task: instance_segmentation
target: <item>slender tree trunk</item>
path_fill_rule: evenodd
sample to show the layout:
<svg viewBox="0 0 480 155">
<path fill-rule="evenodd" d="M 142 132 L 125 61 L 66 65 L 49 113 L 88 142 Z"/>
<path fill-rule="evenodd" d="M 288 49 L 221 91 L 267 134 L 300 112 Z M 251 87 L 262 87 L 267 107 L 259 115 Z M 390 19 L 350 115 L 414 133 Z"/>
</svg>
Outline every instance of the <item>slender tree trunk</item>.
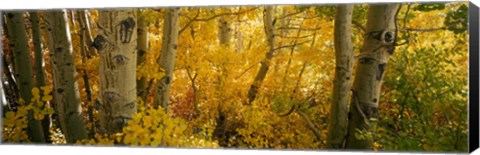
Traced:
<svg viewBox="0 0 480 155">
<path fill-rule="evenodd" d="M 329 125 L 328 132 L 327 147 L 334 149 L 343 148 L 347 127 L 348 102 L 351 85 L 351 81 L 353 62 L 353 53 L 352 36 L 351 32 L 353 5 L 340 5 L 336 7 L 337 11 L 334 26 L 334 43 L 336 59 L 336 63 L 334 83 Z"/>
<path fill-rule="evenodd" d="M 139 15 L 137 19 L 138 19 L 138 26 L 137 30 L 138 34 L 137 45 L 137 68 L 138 68 L 144 64 L 146 60 L 146 53 L 148 49 L 148 25 L 146 21 L 144 16 Z M 137 80 L 137 91 L 139 98 L 140 96 L 145 103 L 148 95 L 146 77 L 141 77 L 141 78 Z"/>
<path fill-rule="evenodd" d="M 235 38 L 236 40 L 235 45 L 236 51 L 237 53 L 241 53 L 243 50 L 243 38 L 242 33 L 240 29 L 240 25 L 241 25 L 239 21 L 236 26 Z"/>
<path fill-rule="evenodd" d="M 108 133 L 119 132 L 137 110 L 136 101 L 137 94 L 136 87 L 137 35 L 137 15 L 135 9 L 129 9 L 125 10 L 117 10 L 113 11 L 101 10 L 99 16 L 99 24 L 100 32 L 95 39 L 93 44 L 97 49 L 100 55 L 100 67 L 99 71 L 100 77 L 99 83 L 100 89 L 99 96 L 99 100 L 101 107 L 99 110 L 101 133 Z"/>
<path fill-rule="evenodd" d="M 14 75 L 14 73 L 13 48 L 8 48 L 10 49 L 4 49 L 2 52 L 2 62 L 3 74 L 8 83 L 8 84 L 3 83 L 3 88 L 5 93 L 5 97 L 7 101 L 8 110 L 17 111 L 18 106 L 20 105 L 19 101 L 20 93 L 17 82 Z M 13 40 L 7 38 L 12 38 L 11 37 L 11 31 L 8 30 L 6 23 L 7 23 L 6 18 L 7 17 L 5 12 L 3 12 L 2 15 L 2 28 L 4 31 L 0 33 L 0 35 L 3 35 L 8 39 L 1 43 L 4 44 L 9 44 Z"/>
<path fill-rule="evenodd" d="M 267 43 L 269 47 L 269 51 L 266 54 L 265 59 L 261 62 L 261 66 L 248 92 L 248 104 L 251 104 L 257 96 L 258 90 L 266 76 L 267 73 L 270 67 L 271 62 L 271 58 L 272 60 L 275 49 L 275 41 L 274 32 L 275 28 L 273 24 L 273 10 L 272 6 L 265 6 L 265 12 L 264 10 L 265 16 L 264 21 L 264 25 L 267 37 Z"/>
<path fill-rule="evenodd" d="M 44 63 L 43 58 L 43 49 L 41 37 L 40 23 L 39 16 L 37 12 L 33 12 L 30 14 L 32 26 L 32 35 L 34 47 L 34 55 L 35 59 L 34 63 L 34 67 L 36 79 L 36 85 L 38 88 L 46 86 L 45 74 L 43 66 Z M 51 143 L 50 136 L 49 127 L 50 129 L 51 121 L 50 117 L 48 114 L 42 121 L 42 123 L 44 135 L 47 143 Z M 50 104 L 45 104 L 46 107 Z"/>
<path fill-rule="evenodd" d="M 84 124 L 80 105 L 81 103 L 78 85 L 75 78 L 76 72 L 73 57 L 73 45 L 72 47 L 70 32 L 67 19 L 67 11 L 63 10 L 61 11 L 50 12 L 45 14 L 47 21 L 50 41 L 52 65 L 52 69 L 54 80 L 54 92 L 56 108 L 62 130 L 68 143 L 74 143 L 79 140 L 83 139 L 87 137 L 87 132 Z"/>
<path fill-rule="evenodd" d="M 10 41 L 10 47 L 14 48 L 13 53 L 14 58 L 15 70 L 16 79 L 18 80 L 17 84 L 19 85 L 20 91 L 20 96 L 27 104 L 30 103 L 32 97 L 32 93 L 31 91 L 34 85 L 34 80 L 33 75 L 32 64 L 30 63 L 30 59 L 28 42 L 26 29 L 25 29 L 23 12 L 11 12 L 7 14 L 7 26 L 9 31 Z M 37 143 L 44 143 L 45 139 L 42 126 L 41 121 L 33 119 L 33 112 L 29 110 L 28 119 L 29 124 L 28 129 L 28 134 L 32 142 Z"/>
<path fill-rule="evenodd" d="M 218 19 L 219 25 L 219 29 L 218 36 L 220 44 L 225 46 L 229 46 L 230 40 L 231 40 L 230 37 L 231 37 L 230 32 L 231 31 L 230 24 L 226 21 L 224 17 L 220 17 L 219 21 Z"/>
<path fill-rule="evenodd" d="M 85 65 L 88 58 L 88 54 L 87 54 L 90 49 L 86 42 L 87 32 L 87 30 L 86 21 L 80 16 L 85 13 L 82 11 L 78 11 L 77 14 L 79 15 L 78 22 L 80 26 L 80 30 L 79 34 L 80 38 L 80 49 L 82 60 L 82 64 Z M 88 105 L 87 111 L 88 119 L 92 126 L 88 133 L 90 138 L 94 137 L 96 130 L 95 132 L 96 126 L 94 116 L 94 108 L 92 105 Z M 85 68 L 81 71 L 83 72 L 82 78 L 84 83 L 85 94 L 86 93 L 87 102 L 91 103 L 92 101 L 92 97 L 90 85 L 90 81 Z"/>
<path fill-rule="evenodd" d="M 177 48 L 179 24 L 179 8 L 173 8 L 169 9 L 165 9 L 166 13 L 164 21 L 163 36 L 162 47 L 162 51 L 161 56 L 159 62 L 160 68 L 164 70 L 165 74 L 160 80 L 157 85 L 154 102 L 154 106 L 157 107 L 162 106 L 166 113 L 168 110 L 169 94 L 171 83 L 173 79 L 173 74 L 175 59 Z"/>
<path fill-rule="evenodd" d="M 291 64 L 295 50 L 297 46 L 296 45 L 298 42 L 298 40 L 296 40 L 291 44 L 292 46 L 290 48 L 289 58 L 286 65 L 282 82 L 281 91 L 285 91 L 287 83 L 287 77 L 289 77 L 289 72 Z M 303 30 L 299 29 L 297 31 L 296 37 L 299 37 L 302 31 Z M 303 23 L 304 20 L 303 19 L 301 23 Z M 285 34 L 284 32 L 283 34 Z"/>
<path fill-rule="evenodd" d="M 78 12 L 79 20 L 83 26 L 82 26 L 85 32 L 85 39 L 88 49 L 86 55 L 87 53 L 87 58 L 89 58 L 97 52 L 94 46 L 93 45 L 93 39 L 91 30 L 90 21 L 88 17 L 88 11 L 86 10 L 79 10 Z"/>
<path fill-rule="evenodd" d="M 358 58 L 358 65 L 356 70 L 354 83 L 353 85 L 350 110 L 351 116 L 349 116 L 348 129 L 346 144 L 346 149 L 372 149 L 373 137 L 373 124 L 378 116 L 378 104 L 380 100 L 380 95 L 383 76 L 384 71 L 389 58 L 395 47 L 393 43 L 395 35 L 395 16 L 398 8 L 398 4 L 371 4 L 369 10 L 366 31 L 366 36 L 364 40 L 364 45 Z"/>
</svg>

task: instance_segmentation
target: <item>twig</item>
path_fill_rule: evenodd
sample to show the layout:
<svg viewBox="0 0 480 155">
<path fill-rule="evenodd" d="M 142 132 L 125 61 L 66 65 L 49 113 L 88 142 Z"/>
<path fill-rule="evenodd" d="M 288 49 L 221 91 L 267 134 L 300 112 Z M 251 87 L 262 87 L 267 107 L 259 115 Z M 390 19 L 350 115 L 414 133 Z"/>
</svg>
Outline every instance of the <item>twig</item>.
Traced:
<svg viewBox="0 0 480 155">
<path fill-rule="evenodd" d="M 302 11 L 292 13 L 279 17 L 280 19 L 283 18 L 284 18 L 296 15 L 304 12 L 306 10 L 302 10 Z"/>
<path fill-rule="evenodd" d="M 306 114 L 299 110 L 297 110 L 296 113 L 298 113 L 307 123 L 307 127 L 314 133 L 316 138 L 320 141 L 321 139 L 321 135 L 319 131 L 320 131 L 310 119 Z"/>
<path fill-rule="evenodd" d="M 310 42 L 310 40 L 308 40 L 303 42 L 292 44 L 294 45 L 287 45 L 278 47 L 273 50 L 277 50 L 285 48 L 292 47 L 303 44 Z"/>
<path fill-rule="evenodd" d="M 277 34 L 275 34 L 275 36 L 283 38 L 296 39 L 307 38 L 313 36 L 313 34 L 309 35 L 301 36 L 291 37 L 293 36 L 288 36 Z"/>
<path fill-rule="evenodd" d="M 314 28 L 308 28 L 294 27 L 280 27 L 277 29 L 290 30 L 295 30 L 310 31 L 314 31 L 322 29 L 320 28 L 322 27 Z"/>
<path fill-rule="evenodd" d="M 403 28 L 406 28 L 407 18 L 408 20 L 408 15 L 411 5 L 412 4 L 408 4 L 406 12 L 404 18 Z"/>
<path fill-rule="evenodd" d="M 366 29 L 362 24 L 355 20 L 352 20 L 352 23 L 364 32 L 366 32 Z"/>
<path fill-rule="evenodd" d="M 179 35 L 187 29 L 199 16 L 200 14 L 200 9 L 197 9 L 197 13 L 193 19 L 192 19 L 187 16 L 185 16 L 191 20 L 182 28 L 181 29 L 179 32 Z"/>
<path fill-rule="evenodd" d="M 363 119 L 366 125 L 368 126 L 370 125 L 368 119 L 360 107 L 358 96 L 357 92 L 353 89 L 351 89 L 354 100 L 355 105 L 353 106 L 355 106 L 357 111 L 359 112 Z"/>
<path fill-rule="evenodd" d="M 257 65 L 259 64 L 257 63 L 254 64 L 248 68 L 239 75 L 236 77 L 234 78 L 236 79 L 240 78 L 242 76 L 251 69 Z"/>
<path fill-rule="evenodd" d="M 254 8 L 244 11 L 240 12 L 226 13 L 217 14 L 213 16 L 206 18 L 195 19 L 194 21 L 202 21 L 204 22 L 209 21 L 218 17 L 232 15 L 237 15 L 249 12 L 254 10 L 258 8 L 259 7 L 254 7 Z"/>
<path fill-rule="evenodd" d="M 445 30 L 449 29 L 446 27 L 441 27 L 437 28 L 404 28 L 399 31 L 410 31 L 425 32 L 429 32 L 434 31 Z"/>
</svg>

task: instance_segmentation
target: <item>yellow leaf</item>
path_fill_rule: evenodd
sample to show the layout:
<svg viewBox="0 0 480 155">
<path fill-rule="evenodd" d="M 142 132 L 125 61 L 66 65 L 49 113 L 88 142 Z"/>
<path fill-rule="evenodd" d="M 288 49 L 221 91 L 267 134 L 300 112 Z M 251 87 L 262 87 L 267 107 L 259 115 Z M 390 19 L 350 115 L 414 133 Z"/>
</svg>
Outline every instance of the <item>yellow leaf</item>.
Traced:
<svg viewBox="0 0 480 155">
<path fill-rule="evenodd" d="M 5 114 L 7 119 L 12 119 L 15 115 L 15 113 L 10 111 Z"/>
<path fill-rule="evenodd" d="M 34 87 L 31 92 L 32 92 L 33 97 L 35 98 L 39 98 L 40 94 L 40 92 L 38 88 L 36 87 Z"/>
<path fill-rule="evenodd" d="M 54 98 L 50 95 L 47 95 L 42 97 L 42 101 L 46 102 L 51 100 Z"/>
<path fill-rule="evenodd" d="M 20 97 L 19 101 L 23 106 L 25 104 L 25 100 L 21 98 Z"/>
<path fill-rule="evenodd" d="M 116 138 L 117 142 L 121 142 L 122 137 L 121 136 L 117 136 Z"/>
<path fill-rule="evenodd" d="M 143 123 L 145 128 L 150 128 L 152 125 L 152 118 L 150 117 L 145 117 L 144 119 L 144 123 Z"/>
<path fill-rule="evenodd" d="M 50 108 L 49 107 L 46 111 L 48 112 L 46 113 L 50 115 L 54 113 L 54 109 Z"/>
</svg>

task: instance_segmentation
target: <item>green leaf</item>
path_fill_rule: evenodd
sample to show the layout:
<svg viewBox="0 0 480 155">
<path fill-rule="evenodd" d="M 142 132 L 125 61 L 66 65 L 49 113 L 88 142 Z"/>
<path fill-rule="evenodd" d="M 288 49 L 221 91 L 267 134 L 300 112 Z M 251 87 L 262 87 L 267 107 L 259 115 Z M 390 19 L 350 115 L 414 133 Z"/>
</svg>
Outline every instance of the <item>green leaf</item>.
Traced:
<svg viewBox="0 0 480 155">
<path fill-rule="evenodd" d="M 414 10 L 423 11 L 421 12 L 426 12 L 436 10 L 441 10 L 445 9 L 445 4 L 441 3 L 432 3 L 428 4 L 421 4 L 415 7 Z"/>
<path fill-rule="evenodd" d="M 460 33 L 465 32 L 467 31 L 468 21 L 468 7 L 464 4 L 462 4 L 456 11 L 452 11 L 448 12 L 446 17 L 445 18 L 444 24 L 448 29 L 449 30 L 453 31 L 456 34 Z"/>
</svg>

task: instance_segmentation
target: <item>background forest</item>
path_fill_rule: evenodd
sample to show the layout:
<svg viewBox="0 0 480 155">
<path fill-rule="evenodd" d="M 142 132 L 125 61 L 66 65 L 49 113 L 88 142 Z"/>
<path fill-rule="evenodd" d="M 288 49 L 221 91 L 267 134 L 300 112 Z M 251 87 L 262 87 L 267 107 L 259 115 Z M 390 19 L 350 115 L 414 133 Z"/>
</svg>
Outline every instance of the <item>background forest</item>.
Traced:
<svg viewBox="0 0 480 155">
<path fill-rule="evenodd" d="M 304 149 L 351 149 L 417 151 L 467 151 L 468 144 L 467 107 L 467 78 L 468 42 L 467 24 L 468 2 L 452 2 L 448 3 L 363 4 L 303 6 L 237 6 L 87 10 L 35 10 L 2 12 L 2 107 L 2 143 L 102 145 L 205 148 Z"/>
</svg>

